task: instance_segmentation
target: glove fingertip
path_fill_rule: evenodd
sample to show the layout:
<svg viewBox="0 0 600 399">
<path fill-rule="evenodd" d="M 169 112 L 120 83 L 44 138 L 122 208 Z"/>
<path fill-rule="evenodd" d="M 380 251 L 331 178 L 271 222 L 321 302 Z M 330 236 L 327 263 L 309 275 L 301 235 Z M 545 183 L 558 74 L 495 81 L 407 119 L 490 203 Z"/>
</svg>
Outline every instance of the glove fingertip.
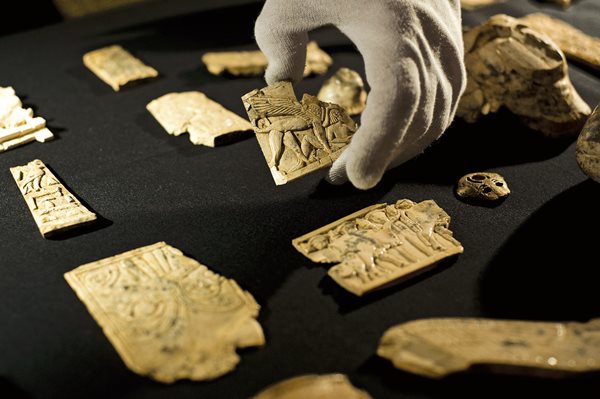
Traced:
<svg viewBox="0 0 600 399">
<path fill-rule="evenodd" d="M 341 185 L 347 182 L 348 178 L 346 170 L 346 165 L 347 161 L 348 151 L 344 151 L 339 157 L 333 164 L 329 170 L 325 178 L 326 182 L 335 185 Z"/>
<path fill-rule="evenodd" d="M 385 171 L 385 165 L 379 165 L 379 163 L 372 164 L 367 161 L 367 159 L 360 157 L 353 157 L 347 160 L 346 171 L 349 180 L 357 189 L 366 190 L 373 188 L 381 179 Z"/>
<path fill-rule="evenodd" d="M 274 60 L 270 62 L 265 72 L 265 79 L 267 84 L 271 85 L 277 82 L 284 81 L 290 81 L 296 83 L 302 80 L 303 76 L 303 69 L 299 70 L 293 63 L 287 63 L 287 64 Z"/>
</svg>

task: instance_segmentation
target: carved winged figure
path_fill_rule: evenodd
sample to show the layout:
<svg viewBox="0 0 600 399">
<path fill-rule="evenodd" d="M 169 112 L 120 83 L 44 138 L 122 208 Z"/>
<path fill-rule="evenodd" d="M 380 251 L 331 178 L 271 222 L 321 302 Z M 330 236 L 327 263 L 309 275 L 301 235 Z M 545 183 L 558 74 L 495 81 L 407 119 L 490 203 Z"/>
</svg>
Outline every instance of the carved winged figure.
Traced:
<svg viewBox="0 0 600 399">
<path fill-rule="evenodd" d="M 270 95 L 268 88 L 262 91 L 253 91 L 243 98 L 252 123 L 257 134 L 267 134 L 272 157 L 267 161 L 270 167 L 279 169 L 281 158 L 286 148 L 292 151 L 296 156 L 300 166 L 316 161 L 315 150 L 321 150 L 328 155 L 347 144 L 350 140 L 351 135 L 357 130 L 357 125 L 339 105 L 321 102 L 314 96 L 305 94 L 300 102 L 293 96 L 282 96 Z"/>
</svg>

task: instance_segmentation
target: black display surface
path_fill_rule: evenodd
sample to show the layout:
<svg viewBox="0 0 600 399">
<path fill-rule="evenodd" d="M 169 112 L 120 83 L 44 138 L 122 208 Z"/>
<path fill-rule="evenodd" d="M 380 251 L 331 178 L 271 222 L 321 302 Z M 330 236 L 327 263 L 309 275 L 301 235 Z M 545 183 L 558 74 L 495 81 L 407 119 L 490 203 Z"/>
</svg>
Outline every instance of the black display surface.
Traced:
<svg viewBox="0 0 600 399">
<path fill-rule="evenodd" d="M 600 389 L 598 375 L 566 382 L 502 376 L 463 375 L 436 382 L 393 369 L 390 363 L 373 355 L 380 337 L 391 325 L 421 318 L 462 316 L 546 320 L 585 320 L 600 316 L 598 237 L 583 228 L 600 225 L 600 185 L 586 178 L 576 166 L 573 143 L 552 142 L 528 130 L 507 114 L 491 116 L 472 126 L 456 121 L 443 138 L 419 158 L 388 173 L 376 188 L 362 192 L 349 186 L 333 187 L 322 182 L 324 170 L 276 188 L 255 138 L 215 149 L 192 145 L 186 136 L 168 136 L 145 108 L 146 103 L 168 92 L 199 90 L 245 118 L 240 95 L 265 85 L 261 78 L 213 77 L 199 61 L 204 51 L 254 49 L 253 23 L 262 5 L 240 1 L 168 1 L 67 22 L 34 31 L 0 38 L 0 86 L 13 86 L 26 105 L 45 118 L 58 139 L 47 144 L 33 143 L 0 155 L 0 398 L 244 398 L 279 380 L 306 373 L 346 372 L 354 383 L 376 398 L 491 397 L 533 393 L 537 397 L 581 397 L 584 389 Z M 130 372 L 62 276 L 79 265 L 163 240 L 249 290 L 262 306 L 259 320 L 266 332 L 266 347 L 241 351 L 241 361 L 235 371 L 213 382 L 182 381 L 166 386 Z M 466 249 L 462 255 L 427 274 L 399 285 L 359 299 L 329 280 L 325 267 L 314 264 L 293 249 L 291 239 L 374 203 L 391 202 L 401 198 L 416 200 L 433 199 L 452 216 L 451 228 Z M 52 240 L 42 238 L 8 170 L 37 158 L 41 159 L 103 219 L 95 225 Z M 122 45 L 162 74 L 159 79 L 115 92 L 82 65 L 83 53 L 114 42 Z M 563 19 L 593 35 L 600 36 L 600 0 L 581 0 L 567 11 L 532 1 L 516 0 L 464 14 L 464 24 L 471 27 L 500 12 L 515 16 L 541 10 Z M 464 173 L 493 169 L 505 177 L 513 193 L 503 204 L 494 208 L 471 206 L 457 200 L 452 186 Z M 308 78 L 296 87 L 297 94 L 316 92 L 324 80 L 343 65 L 365 73 L 360 57 L 345 37 L 330 28 L 311 35 L 336 61 L 326 76 Z M 593 108 L 600 100 L 600 73 L 570 65 L 570 75 L 580 94 Z"/>
</svg>

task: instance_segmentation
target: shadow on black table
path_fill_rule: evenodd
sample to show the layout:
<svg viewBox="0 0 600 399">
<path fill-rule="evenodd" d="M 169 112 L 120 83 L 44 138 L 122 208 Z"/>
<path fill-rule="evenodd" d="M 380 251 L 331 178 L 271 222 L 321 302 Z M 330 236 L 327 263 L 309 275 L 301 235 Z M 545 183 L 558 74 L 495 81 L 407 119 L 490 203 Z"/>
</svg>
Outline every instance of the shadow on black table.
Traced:
<svg viewBox="0 0 600 399">
<path fill-rule="evenodd" d="M 141 33 L 125 40 L 120 40 L 120 44 L 127 48 L 135 48 L 156 51 L 171 51 L 178 49 L 185 51 L 200 49 L 217 49 L 222 50 L 227 47 L 247 44 L 256 47 L 254 36 L 254 23 L 262 7 L 262 3 L 257 3 L 233 7 L 229 7 L 197 12 L 169 17 L 160 20 L 139 24 L 104 32 L 102 36 L 112 37 L 116 34 L 130 34 L 136 32 Z M 228 21 L 225 26 L 222 21 Z"/>
<path fill-rule="evenodd" d="M 11 381 L 3 377 L 0 377 L 0 397 L 4 399 L 32 399 L 33 397 L 29 394 L 23 390 Z"/>
<path fill-rule="evenodd" d="M 509 318 L 543 320 L 586 321 L 600 316 L 600 302 L 598 295 L 598 282 L 600 278 L 600 268 L 598 264 L 598 236 L 595 229 L 600 225 L 600 213 L 597 209 L 600 192 L 600 184 L 589 179 L 560 194 L 545 204 L 523 223 L 505 243 L 487 266 L 481 280 L 480 299 L 485 313 L 498 318 Z"/>
<path fill-rule="evenodd" d="M 443 185 L 454 184 L 464 175 L 476 171 L 485 171 L 500 167 L 546 160 L 557 156 L 568 148 L 574 141 L 576 136 L 559 139 L 549 138 L 528 128 L 514 115 L 502 109 L 499 113 L 482 117 L 477 123 L 469 124 L 457 118 L 440 139 L 433 143 L 422 155 L 391 171 L 386 177 L 398 182 L 409 182 L 437 184 Z"/>
</svg>

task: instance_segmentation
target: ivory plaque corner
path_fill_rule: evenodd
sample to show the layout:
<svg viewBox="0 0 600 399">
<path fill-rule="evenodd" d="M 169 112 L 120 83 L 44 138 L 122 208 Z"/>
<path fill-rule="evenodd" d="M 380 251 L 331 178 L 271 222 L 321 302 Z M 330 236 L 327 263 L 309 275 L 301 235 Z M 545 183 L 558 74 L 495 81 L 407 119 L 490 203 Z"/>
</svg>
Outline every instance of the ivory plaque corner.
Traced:
<svg viewBox="0 0 600 399">
<path fill-rule="evenodd" d="M 65 274 L 65 278 L 92 315 L 130 370 L 164 383 L 171 383 L 179 379 L 212 380 L 233 370 L 239 361 L 236 348 L 262 346 L 265 342 L 263 331 L 256 318 L 260 308 L 250 293 L 241 289 L 235 281 L 216 274 L 203 265 L 163 242 L 153 244 L 81 266 Z"/>
<path fill-rule="evenodd" d="M 453 233 L 449 230 L 450 218 L 432 199 L 417 203 L 403 198 L 394 204 L 378 204 L 363 209 L 296 239 L 291 242 L 297 250 L 315 263 L 335 263 L 328 273 L 341 287 L 358 296 L 399 283 L 429 269 L 443 259 L 463 252 L 463 246 L 453 237 Z"/>
<path fill-rule="evenodd" d="M 23 166 L 10 168 L 11 173 L 20 191 L 28 206 L 41 233 L 45 237 L 79 226 L 92 222 L 97 218 L 95 214 L 83 206 L 79 200 L 62 185 L 58 179 L 46 166 L 41 160 L 34 160 Z"/>
<path fill-rule="evenodd" d="M 196 145 L 203 145 L 211 147 L 228 143 L 249 136 L 253 130 L 252 125 L 246 120 L 209 98 L 203 93 L 195 91 L 176 93 L 168 93 L 150 102 L 146 108 L 169 134 L 177 136 L 187 132 L 192 143 Z"/>
<path fill-rule="evenodd" d="M 119 45 L 112 45 L 85 53 L 83 59 L 84 64 L 98 77 L 114 89 L 119 92 L 120 88 L 132 82 L 157 77 L 158 73 L 155 69 L 145 64 Z"/>
<path fill-rule="evenodd" d="M 280 82 L 259 90 L 254 90 L 241 97 L 262 151 L 276 184 L 284 184 L 314 171 L 330 165 L 337 159 L 348 144 L 358 127 L 343 108 L 336 104 L 321 102 L 316 97 L 305 94 L 301 101 L 297 100 L 291 82 Z"/>
</svg>

